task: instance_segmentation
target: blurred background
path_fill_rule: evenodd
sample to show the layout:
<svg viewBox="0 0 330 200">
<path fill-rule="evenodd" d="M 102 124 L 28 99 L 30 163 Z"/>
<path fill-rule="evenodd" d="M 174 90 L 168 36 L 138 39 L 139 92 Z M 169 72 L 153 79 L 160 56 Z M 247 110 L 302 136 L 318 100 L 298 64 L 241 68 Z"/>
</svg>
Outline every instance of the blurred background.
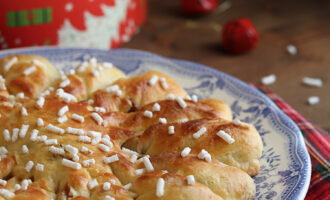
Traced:
<svg viewBox="0 0 330 200">
<path fill-rule="evenodd" d="M 179 0 L 150 0 L 147 21 L 142 27 L 141 32 L 128 43 L 121 47 L 132 48 L 150 51 L 164 56 L 198 62 L 232 75 L 248 83 L 261 84 L 261 78 L 272 74 L 276 75 L 276 82 L 266 87 L 276 93 L 305 117 L 316 125 L 329 132 L 330 128 L 330 8 L 330 1 L 323 1 L 297 0 L 287 1 L 279 0 L 275 1 L 259 0 L 246 1 L 242 0 L 219 1 L 219 8 L 205 15 L 192 16 L 183 14 Z M 226 52 L 222 46 L 222 34 L 227 23 L 241 17 L 246 17 L 252 22 L 259 34 L 259 42 L 255 48 L 244 54 L 235 54 Z M 312 87 L 304 85 L 301 80 L 305 77 L 321 78 L 323 87 Z M 309 105 L 307 101 L 310 96 L 318 96 L 320 100 L 319 104 Z M 291 44 L 295 46 L 297 50 L 296 54 L 287 52 L 287 46 Z"/>
<path fill-rule="evenodd" d="M 188 60 L 200 63 L 222 71 L 251 84 L 260 85 L 262 78 L 272 74 L 276 77 L 276 81 L 266 82 L 268 88 L 276 93 L 310 121 L 328 132 L 330 129 L 330 1 L 322 0 L 315 1 L 307 0 L 278 1 L 256 0 L 247 1 L 241 0 L 103 0 L 68 0 L 50 1 L 30 0 L 28 4 L 25 0 L 0 1 L 0 49 L 4 49 L 31 46 L 57 45 L 67 47 L 87 47 L 107 49 L 120 47 L 144 50 L 159 54 L 168 57 Z M 302 80 L 305 76 L 320 79 L 323 83 L 321 87 L 314 87 L 303 85 Z M 307 104 L 310 96 L 319 96 L 319 103 L 312 105 Z"/>
<path fill-rule="evenodd" d="M 299 0 L 285 1 L 281 0 L 275 1 L 257 0 L 247 1 L 241 0 L 219 1 L 219 7 L 208 14 L 195 16 L 183 14 L 180 0 L 149 0 L 149 5 L 147 21 L 142 27 L 141 32 L 130 41 L 121 47 L 139 49 L 153 52 L 164 56 L 198 62 L 232 75 L 248 83 L 261 84 L 261 78 L 272 74 L 276 75 L 276 82 L 266 87 L 276 93 L 311 122 L 330 133 L 330 19 L 330 1 L 321 1 Z M 255 48 L 246 53 L 240 54 L 229 53 L 224 50 L 222 44 L 222 36 L 226 23 L 241 17 L 246 17 L 252 22 L 259 35 L 259 42 Z M 323 83 L 322 87 L 312 87 L 304 85 L 301 80 L 305 77 L 320 78 Z M 320 100 L 319 104 L 309 105 L 307 101 L 310 96 L 318 96 Z M 293 45 L 297 50 L 296 54 L 288 52 L 287 45 Z"/>
</svg>

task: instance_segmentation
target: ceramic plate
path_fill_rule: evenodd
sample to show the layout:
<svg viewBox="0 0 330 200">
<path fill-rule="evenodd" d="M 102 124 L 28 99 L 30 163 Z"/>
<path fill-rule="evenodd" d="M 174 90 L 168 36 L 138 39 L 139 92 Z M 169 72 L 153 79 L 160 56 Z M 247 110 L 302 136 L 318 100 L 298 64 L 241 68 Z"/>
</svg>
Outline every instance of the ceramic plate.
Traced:
<svg viewBox="0 0 330 200">
<path fill-rule="evenodd" d="M 189 94 L 196 94 L 201 98 L 206 98 L 211 97 L 221 99 L 231 106 L 234 117 L 252 124 L 256 127 L 262 138 L 264 147 L 263 154 L 261 158 L 261 169 L 259 174 L 253 178 L 257 188 L 256 199 L 304 199 L 309 185 L 311 172 L 311 162 L 301 133 L 296 124 L 280 110 L 276 107 L 274 103 L 264 95 L 241 81 L 226 74 L 196 63 L 179 60 L 165 58 L 154 54 L 140 51 L 123 49 L 107 51 L 103 50 L 71 48 L 52 48 L 34 48 L 16 49 L 0 52 L 0 57 L 12 54 L 31 54 L 43 56 L 50 60 L 57 68 L 67 71 L 82 61 L 88 60 L 92 57 L 96 57 L 98 61 L 103 61 L 111 62 L 129 75 L 136 75 L 151 70 L 157 70 L 170 76 L 188 91 Z"/>
</svg>

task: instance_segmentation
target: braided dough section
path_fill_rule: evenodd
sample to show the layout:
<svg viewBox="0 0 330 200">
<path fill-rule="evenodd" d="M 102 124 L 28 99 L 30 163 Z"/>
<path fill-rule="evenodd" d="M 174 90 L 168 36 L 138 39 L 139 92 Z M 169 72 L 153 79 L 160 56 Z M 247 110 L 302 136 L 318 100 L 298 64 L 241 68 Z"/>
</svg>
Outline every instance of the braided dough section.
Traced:
<svg viewBox="0 0 330 200">
<path fill-rule="evenodd" d="M 191 154 L 183 158 L 178 152 L 173 152 L 171 153 L 167 153 L 159 154 L 155 156 L 151 156 L 150 159 L 155 169 L 162 169 L 170 171 L 168 172 L 179 174 L 183 176 L 194 175 L 196 181 L 205 185 L 209 187 L 212 191 L 225 199 L 252 199 L 255 194 L 255 186 L 252 178 L 247 174 L 243 171 L 237 168 L 226 165 L 214 159 L 210 162 L 206 162 L 199 159 L 196 154 Z"/>
<path fill-rule="evenodd" d="M 98 199 L 162 199 L 252 199 L 255 193 L 255 187 L 251 178 L 245 171 L 252 175 L 258 173 L 261 148 L 260 137 L 252 125 L 244 126 L 231 122 L 232 114 L 229 106 L 220 100 L 210 99 L 196 101 L 196 99 L 189 100 L 185 91 L 171 79 L 165 75 L 154 71 L 127 79 L 122 72 L 108 63 L 98 63 L 93 59 L 79 66 L 76 71 L 65 74 L 58 74 L 48 61 L 40 57 L 15 55 L 0 60 L 0 71 L 4 78 L 0 78 L 0 178 L 7 183 L 0 182 L 0 199 L 72 199 L 77 200 Z M 221 129 L 226 131 L 236 141 L 232 144 L 228 144 L 215 133 Z M 196 156 L 203 148 L 209 152 L 213 159 L 208 162 Z M 192 138 L 192 134 L 204 126 L 208 130 L 198 138 Z M 11 80 L 19 80 L 29 85 L 28 89 L 22 86 L 14 87 Z M 191 153 L 185 157 L 180 156 L 180 152 L 188 145 L 191 149 Z M 193 175 L 196 180 L 192 185 L 188 180 L 187 175 Z M 174 134 L 168 135 L 169 125 L 174 127 Z M 36 69 L 23 73 L 34 64 Z M 158 185 L 159 180 L 164 180 L 164 185 Z M 125 148 L 135 149 L 138 153 Z M 218 161 L 232 165 L 228 166 Z"/>
<path fill-rule="evenodd" d="M 130 110 L 137 110 L 144 106 L 153 102 L 165 99 L 170 95 L 185 98 L 187 95 L 185 91 L 173 80 L 167 76 L 161 73 L 155 71 L 151 71 L 140 75 L 125 79 L 123 78 L 116 81 L 111 85 L 104 89 L 97 91 L 93 94 L 93 98 L 96 106 L 100 106 L 105 108 L 109 112 L 119 111 L 126 112 Z M 116 94 L 113 88 L 117 88 L 116 87 L 120 88 L 121 95 Z M 154 84 L 152 80 L 157 80 Z M 158 81 L 158 79 L 162 80 L 164 81 Z"/>
<path fill-rule="evenodd" d="M 124 199 L 132 199 L 127 190 L 123 189 L 121 183 L 113 173 L 110 167 L 104 163 L 104 157 L 121 151 L 120 147 L 114 142 L 110 152 L 105 152 L 97 145 L 93 145 L 89 142 L 79 142 L 79 135 L 68 133 L 67 127 L 71 127 L 84 130 L 84 136 L 89 131 L 96 131 L 106 135 L 109 129 L 99 125 L 91 118 L 87 103 L 72 103 L 66 104 L 51 96 L 45 103 L 42 109 L 37 109 L 34 100 L 28 100 L 24 104 L 26 109 L 29 114 L 27 118 L 20 115 L 20 107 L 16 106 L 12 108 L 10 114 L 6 116 L 6 127 L 13 134 L 15 128 L 21 128 L 21 124 L 29 124 L 29 130 L 24 137 L 18 136 L 17 141 L 13 142 L 0 141 L 0 146 L 6 146 L 7 152 L 15 152 L 15 155 L 1 160 L 0 178 L 5 178 L 13 184 L 7 184 L 7 186 L 12 187 L 25 179 L 32 179 L 34 189 L 47 196 L 59 199 L 65 199 L 61 195 L 68 197 L 78 196 L 93 197 L 92 199 L 102 199 L 102 196 L 109 195 Z M 69 159 L 73 159 L 73 154 L 69 152 L 60 155 L 54 154 L 49 150 L 51 146 L 55 146 L 63 150 L 68 144 L 81 151 L 82 147 L 88 148 L 88 152 L 79 152 L 79 161 L 94 159 L 94 163 L 87 167 L 74 170 L 61 164 L 63 158 Z M 34 129 L 39 130 L 38 137 L 47 136 L 47 140 L 52 140 L 56 139 L 58 145 L 47 145 L 41 138 L 36 141 L 31 140 L 32 133 Z M 58 111 L 68 104 L 69 110 L 66 115 L 69 119 L 63 123 L 57 123 Z M 43 164 L 45 171 L 39 171 L 34 168 L 28 172 L 24 169 L 29 161 L 33 161 L 34 164 Z M 47 129 L 46 124 L 53 124 L 62 129 L 67 133 L 55 133 Z M 101 183 L 113 181 L 111 190 L 102 192 L 98 191 L 103 187 Z M 72 119 L 72 114 L 77 114 L 85 117 L 84 123 L 80 123 Z M 95 179 L 101 184 L 91 190 L 87 185 Z M 30 193 L 28 189 L 17 193 L 30 199 Z M 45 125 L 40 127 L 37 126 L 37 118 L 42 118 Z M 24 144 L 29 150 L 29 154 L 24 154 L 21 149 Z M 5 129 L 1 127 L 1 133 Z M 15 199 L 19 197 L 19 195 L 15 195 Z"/>
<path fill-rule="evenodd" d="M 157 124 L 147 129 L 137 141 L 136 147 L 132 146 L 130 147 L 143 154 L 156 155 L 166 152 L 182 151 L 186 147 L 190 147 L 192 153 L 198 154 L 203 148 L 210 153 L 212 157 L 226 164 L 237 167 L 245 171 L 252 176 L 258 174 L 260 165 L 258 160 L 262 152 L 262 143 L 258 133 L 254 127 L 250 125 L 245 126 L 237 125 L 232 122 L 221 119 L 202 119 L 185 122 L 187 123 L 163 124 Z M 229 144 L 216 134 L 216 133 L 222 130 L 229 134 L 236 142 Z M 194 133 L 198 132 L 202 127 L 206 128 L 206 132 L 198 138 L 193 137 Z M 175 133 L 172 135 L 168 133 L 168 126 L 174 126 Z"/>
<path fill-rule="evenodd" d="M 182 122 L 197 119 L 210 118 L 208 119 L 217 118 L 222 118 L 230 120 L 232 116 L 230 109 L 223 101 L 218 100 L 218 107 L 213 107 L 213 103 L 210 105 L 208 100 L 203 100 L 196 102 L 194 102 L 186 99 L 187 107 L 183 108 L 175 101 L 171 100 L 164 100 L 156 102 L 160 107 L 160 111 L 154 111 L 151 118 L 145 115 L 145 111 L 151 111 L 156 103 L 153 103 L 146 105 L 139 110 L 135 112 L 125 113 L 113 112 L 115 113 L 108 113 L 104 115 L 105 122 L 104 123 L 110 126 L 120 127 L 124 127 L 126 129 L 138 132 L 142 132 L 154 124 L 158 124 L 160 118 L 166 118 L 167 123 Z M 216 100 L 210 100 L 214 102 Z"/>
</svg>

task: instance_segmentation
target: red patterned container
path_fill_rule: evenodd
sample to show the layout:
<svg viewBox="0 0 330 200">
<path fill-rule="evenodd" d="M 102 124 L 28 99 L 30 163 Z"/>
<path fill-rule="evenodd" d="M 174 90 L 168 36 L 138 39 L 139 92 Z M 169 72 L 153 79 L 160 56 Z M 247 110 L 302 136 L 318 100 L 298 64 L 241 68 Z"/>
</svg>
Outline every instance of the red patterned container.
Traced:
<svg viewBox="0 0 330 200">
<path fill-rule="evenodd" d="M 52 0 L 48 1 L 44 0 L 6 0 L 0 2 L 0 49 L 28 46 L 55 45 L 69 47 L 90 47 L 106 49 L 117 47 L 119 45 L 130 40 L 132 36 L 136 33 L 140 25 L 145 21 L 147 8 L 147 0 Z"/>
</svg>

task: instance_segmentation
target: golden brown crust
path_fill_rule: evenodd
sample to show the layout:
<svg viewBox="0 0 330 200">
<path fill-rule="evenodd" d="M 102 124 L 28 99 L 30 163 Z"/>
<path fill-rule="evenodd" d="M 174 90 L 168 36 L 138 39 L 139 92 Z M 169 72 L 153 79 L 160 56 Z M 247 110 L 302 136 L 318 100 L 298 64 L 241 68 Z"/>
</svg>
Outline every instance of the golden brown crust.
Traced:
<svg viewBox="0 0 330 200">
<path fill-rule="evenodd" d="M 116 162 L 111 163 L 110 165 L 113 172 L 116 176 L 121 182 L 124 185 L 131 183 L 136 179 L 136 175 L 134 172 L 136 167 L 134 163 L 129 160 L 127 154 L 126 156 L 122 153 L 118 153 L 119 160 Z M 110 154 L 113 155 L 115 154 Z"/>
<path fill-rule="evenodd" d="M 203 105 L 203 106 L 206 105 L 212 107 L 216 112 L 221 113 L 220 118 L 227 120 L 232 120 L 232 112 L 229 106 L 224 102 L 220 100 L 216 99 L 209 98 L 211 99 L 203 99 L 199 101 L 197 101 Z M 216 118 L 211 116 L 208 118 Z"/>
<path fill-rule="evenodd" d="M 205 161 L 198 159 L 197 155 L 191 154 L 185 157 L 183 157 L 177 152 L 173 153 L 168 153 L 160 154 L 156 156 L 152 156 L 150 159 L 155 169 L 160 170 L 167 170 L 172 173 L 176 173 L 183 176 L 194 175 L 196 181 L 205 185 L 209 187 L 212 191 L 220 196 L 224 199 L 253 199 L 255 192 L 255 186 L 251 177 L 243 171 L 242 171 L 237 168 L 226 165 L 214 159 L 209 163 Z"/>
<path fill-rule="evenodd" d="M 128 98 L 116 95 L 116 94 L 106 92 L 103 90 L 99 90 L 94 93 L 93 92 L 94 105 L 100 107 L 104 107 L 109 112 L 128 112 L 133 108 L 133 104 L 132 103 Z"/>
<path fill-rule="evenodd" d="M 155 171 L 146 173 L 137 178 L 133 184 L 132 190 L 138 194 L 137 200 L 167 199 L 168 200 L 183 200 L 188 199 L 195 200 L 204 199 L 217 200 L 221 200 L 222 198 L 213 193 L 210 189 L 203 185 L 197 182 L 192 185 L 188 185 L 186 178 L 182 176 L 177 174 L 167 173 L 157 170 Z M 163 178 L 165 182 L 164 195 L 160 197 L 156 197 L 156 187 L 158 178 Z"/>
<path fill-rule="evenodd" d="M 260 136 L 254 127 L 250 125 L 247 127 L 236 125 L 232 122 L 220 119 L 211 120 L 205 119 L 195 120 L 186 123 L 166 124 L 159 124 L 152 126 L 144 132 L 138 141 L 137 150 L 139 152 L 150 155 L 155 155 L 166 152 L 182 151 L 186 147 L 190 147 L 192 153 L 198 154 L 203 148 L 207 151 L 216 159 L 226 164 L 237 167 L 245 171 L 252 176 L 257 174 L 260 166 L 258 159 L 260 158 L 262 151 L 262 144 Z M 231 145 L 226 142 L 216 134 L 219 130 L 223 130 L 236 140 Z M 192 135 L 202 128 L 204 126 L 207 130 L 200 138 L 194 139 Z M 168 133 L 168 128 L 171 124 L 174 126 L 175 133 L 172 135 Z"/>
<path fill-rule="evenodd" d="M 27 96 L 31 97 L 35 97 L 42 91 L 52 84 L 58 76 L 58 72 L 56 70 L 49 62 L 49 61 L 41 57 L 37 56 L 15 55 L 11 55 L 13 56 L 8 56 L 4 58 L 0 59 L 0 72 L 6 80 L 6 85 L 11 93 L 16 94 L 22 92 Z M 33 66 L 34 66 L 36 70 L 27 75 L 23 73 L 23 71 Z M 9 61 L 15 57 L 17 58 L 17 62 L 13 63 L 9 69 L 5 69 Z M 36 63 L 33 61 L 35 60 L 39 61 Z"/>
<path fill-rule="evenodd" d="M 104 115 L 105 123 L 110 126 L 124 127 L 127 129 L 139 132 L 142 132 L 152 125 L 159 123 L 159 118 L 166 118 L 167 123 L 171 123 L 178 122 L 182 120 L 192 120 L 206 118 L 210 119 L 215 118 L 221 118 L 231 120 L 231 112 L 226 104 L 218 100 L 218 106 L 217 110 L 213 105 L 208 105 L 208 100 L 195 102 L 188 100 L 186 100 L 187 107 L 183 108 L 179 105 L 177 101 L 173 100 L 162 100 L 144 106 L 139 110 L 135 112 L 125 113 L 121 113 L 117 112 L 113 113 L 108 113 Z M 145 111 L 151 111 L 155 103 L 158 103 L 160 106 L 160 110 L 152 113 L 152 118 L 146 117 L 144 114 Z"/>
<path fill-rule="evenodd" d="M 80 196 L 79 196 L 72 198 L 72 200 L 90 200 L 88 198 Z"/>
<path fill-rule="evenodd" d="M 12 157 L 7 157 L 2 159 L 1 158 L 0 165 L 0 178 L 4 178 L 9 175 L 16 163 L 14 158 Z"/>
<path fill-rule="evenodd" d="M 25 200 L 29 199 L 40 200 L 49 200 L 49 198 L 41 189 L 33 187 L 34 186 L 29 186 L 27 190 L 22 191 L 22 190 L 17 191 L 15 197 L 14 196 L 13 200 Z"/>
<path fill-rule="evenodd" d="M 103 88 L 108 85 L 121 78 L 125 78 L 126 77 L 124 73 L 120 70 L 114 66 L 110 67 L 104 67 L 107 66 L 102 63 L 97 63 L 93 64 L 92 62 L 88 62 L 85 67 L 79 66 L 76 70 L 76 75 L 82 79 L 82 80 L 85 84 L 87 90 L 87 94 L 88 96 L 97 90 Z"/>
<path fill-rule="evenodd" d="M 157 101 L 166 99 L 167 95 L 172 94 L 177 97 L 178 96 L 184 98 L 187 94 L 180 86 L 167 76 L 161 73 L 154 71 L 150 71 L 137 76 L 132 77 L 127 79 L 123 78 L 116 81 L 111 86 L 117 85 L 122 92 L 121 97 L 121 101 L 118 101 L 118 97 L 112 93 L 108 92 L 104 89 L 96 92 L 93 96 L 96 104 L 96 106 L 102 106 L 106 108 L 108 112 L 115 111 L 121 111 L 126 112 L 131 109 L 139 109 L 143 106 L 151 103 Z M 153 76 L 157 76 L 158 79 L 163 78 L 165 79 L 167 86 L 166 90 L 162 85 L 161 81 L 157 81 L 153 86 L 149 82 Z M 130 109 L 126 108 L 130 105 Z"/>
<path fill-rule="evenodd" d="M 60 88 L 61 83 L 66 80 L 69 80 L 70 82 L 67 86 L 63 87 L 63 89 L 64 91 L 73 95 L 79 100 L 83 100 L 87 98 L 87 90 L 83 81 L 77 75 L 73 74 L 68 74 L 64 80 L 62 79 L 58 80 L 56 84 L 55 83 L 56 88 Z"/>
<path fill-rule="evenodd" d="M 104 200 L 106 195 L 108 195 L 116 199 L 117 200 L 133 200 L 133 199 L 128 191 L 128 190 L 125 189 L 121 187 L 116 185 L 112 185 L 109 191 L 104 191 L 101 186 L 97 187 L 92 193 L 90 199 L 97 200 Z"/>
<path fill-rule="evenodd" d="M 138 76 L 128 78 L 120 71 L 114 67 L 106 68 L 102 64 L 90 61 L 84 71 L 77 69 L 75 73 L 58 76 L 55 70 L 48 61 L 40 57 L 15 55 L 17 59 L 9 69 L 7 65 L 14 55 L 0 60 L 0 72 L 4 78 L 0 78 L 0 158 L 0 178 L 8 182 L 2 187 L 15 194 L 12 199 L 74 199 L 78 200 L 89 199 L 103 199 L 108 195 L 117 199 L 155 199 L 157 178 L 165 178 L 165 194 L 157 199 L 251 199 L 255 193 L 252 179 L 244 172 L 236 168 L 225 165 L 215 160 L 208 162 L 196 159 L 196 154 L 204 147 L 214 158 L 230 165 L 238 167 L 253 175 L 259 171 L 259 159 L 262 147 L 259 135 L 252 126 L 245 127 L 233 124 L 231 110 L 224 102 L 214 99 L 195 101 L 184 99 L 186 106 L 182 106 L 177 100 L 166 100 L 168 94 L 172 94 L 176 97 L 186 98 L 186 92 L 167 76 L 157 72 L 148 72 Z M 150 157 L 156 171 L 139 174 L 135 171 L 143 166 L 141 162 L 144 153 L 154 155 Z M 235 139 L 235 143 L 229 145 L 214 134 L 221 128 Z M 207 132 L 198 139 L 192 139 L 191 135 L 202 126 L 207 127 Z M 191 155 L 183 159 L 179 155 L 182 149 L 187 146 L 192 149 Z M 188 186 L 185 175 L 192 174 L 196 177 L 196 183 Z M 30 74 L 22 76 L 22 71 L 28 68 L 34 63 L 37 69 Z M 123 144 L 134 148 L 143 154 L 134 153 L 122 148 Z M 168 136 L 168 125 L 174 125 L 175 135 Z M 105 88 L 118 84 L 117 93 L 110 92 Z M 103 189 L 103 183 L 111 183 L 110 189 Z M 159 118 L 165 118 L 168 124 L 161 124 Z M 155 75 L 159 79 L 152 84 L 150 81 Z M 156 169 L 167 169 L 170 173 L 161 172 Z M 159 104 L 159 109 L 153 110 L 155 103 Z M 93 94 L 94 103 L 87 99 Z M 133 183 L 132 189 L 123 185 Z M 68 160 L 72 167 L 61 162 Z M 152 112 L 152 116 L 145 114 L 146 110 Z M 33 160 L 31 170 L 27 165 Z M 23 125 L 28 125 L 25 133 Z M 25 93 L 13 96 L 20 91 Z M 164 152 L 176 152 L 161 155 Z M 66 108 L 65 113 L 59 111 Z M 181 120 L 189 120 L 186 124 Z M 50 124 L 56 126 L 51 129 Z M 95 73 L 95 68 L 100 74 Z M 41 92 L 44 99 L 40 98 Z M 17 189 L 18 185 L 23 188 Z M 43 124 L 38 120 L 42 119 Z"/>
<path fill-rule="evenodd" d="M 127 79 L 120 79 L 114 83 L 118 85 L 121 90 L 123 91 L 125 96 L 132 100 L 136 108 L 139 108 L 152 102 L 160 100 L 166 99 L 168 94 L 172 94 L 175 96 L 179 96 L 183 98 L 187 95 L 185 91 L 173 80 L 167 76 L 159 72 L 154 71 L 150 71 L 134 77 Z M 159 79 L 164 78 L 167 84 L 167 89 L 162 88 L 161 81 L 157 81 L 154 85 L 149 84 L 150 79 L 154 76 L 157 76 Z"/>
<path fill-rule="evenodd" d="M 13 127 L 21 128 L 21 124 L 30 124 L 28 134 L 23 138 L 18 137 L 17 141 L 8 143 L 4 141 L 2 136 L 0 142 L 0 146 L 5 146 L 10 154 L 15 153 L 16 161 L 9 156 L 1 160 L 2 164 L 0 170 L 1 178 L 5 178 L 9 174 L 15 174 L 15 177 L 21 180 L 33 177 L 36 184 L 41 188 L 46 189 L 52 193 L 56 191 L 63 191 L 66 196 L 70 196 L 70 192 L 72 189 L 79 195 L 86 196 L 90 195 L 87 185 L 92 179 L 98 177 L 99 182 L 102 183 L 115 178 L 110 167 L 104 164 L 103 160 L 105 156 L 110 156 L 115 152 L 121 151 L 117 144 L 113 141 L 113 147 L 110 153 L 102 152 L 97 145 L 92 145 L 89 143 L 83 143 L 78 141 L 78 136 L 72 134 L 66 133 L 64 138 L 61 134 L 52 133 L 44 127 L 48 124 L 53 124 L 64 129 L 68 127 L 82 128 L 87 132 L 88 130 L 99 131 L 105 134 L 112 131 L 107 128 L 100 126 L 92 119 L 90 115 L 92 111 L 88 111 L 88 106 L 86 102 L 71 103 L 67 104 L 52 97 L 46 99 L 45 103 L 42 109 L 36 109 L 35 101 L 31 100 L 24 104 L 29 115 L 25 117 L 20 116 L 20 107 L 14 107 L 12 112 L 8 116 L 6 127 L 12 133 Z M 69 144 L 79 149 L 84 146 L 93 152 L 92 154 L 80 154 L 79 156 L 81 161 L 93 158 L 96 164 L 90 168 L 83 168 L 79 170 L 74 170 L 64 166 L 61 163 L 62 158 L 72 159 L 72 157 L 68 152 L 63 156 L 55 155 L 48 151 L 49 147 L 42 142 L 35 142 L 30 140 L 31 132 L 35 128 L 39 130 L 39 135 L 45 135 L 50 139 L 56 139 L 60 145 L 53 145 L 59 147 Z M 61 124 L 57 122 L 57 117 L 58 110 L 68 104 L 69 110 L 66 114 L 69 120 Z M 46 170 L 42 172 L 33 169 L 28 173 L 25 169 L 26 163 L 31 160 L 35 163 L 43 164 Z M 85 117 L 84 123 L 80 123 L 70 118 L 73 113 L 81 115 Z M 24 143 L 29 148 L 29 154 L 25 155 L 21 152 L 21 148 Z M 45 124 L 43 127 L 37 127 L 36 121 L 38 117 L 42 118 Z M 125 135 L 126 131 L 119 131 L 118 135 L 122 134 Z M 1 128 L 1 134 L 5 128 Z M 116 133 L 118 128 L 113 129 Z M 116 181 L 118 185 L 120 186 L 120 182 Z M 97 200 L 98 196 L 94 195 Z"/>
</svg>

